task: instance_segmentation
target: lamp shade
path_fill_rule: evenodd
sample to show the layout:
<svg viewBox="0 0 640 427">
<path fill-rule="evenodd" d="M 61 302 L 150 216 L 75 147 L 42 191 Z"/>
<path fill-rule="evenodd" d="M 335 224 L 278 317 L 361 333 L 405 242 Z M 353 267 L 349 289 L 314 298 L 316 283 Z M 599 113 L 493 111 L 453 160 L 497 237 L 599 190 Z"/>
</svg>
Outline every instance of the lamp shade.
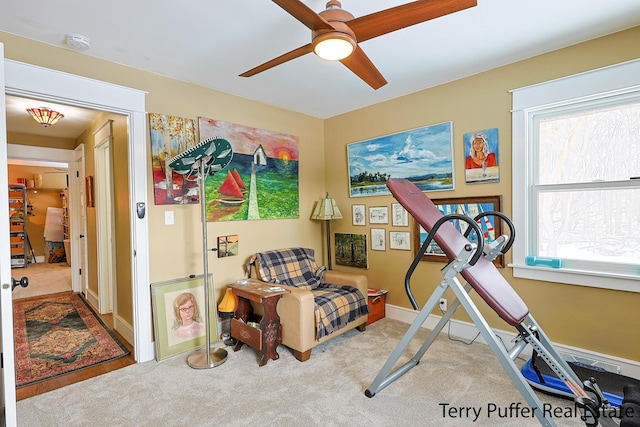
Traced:
<svg viewBox="0 0 640 427">
<path fill-rule="evenodd" d="M 42 107 L 40 108 L 30 108 L 26 111 L 40 124 L 44 127 L 47 127 L 56 123 L 65 116 L 57 111 Z"/>
<path fill-rule="evenodd" d="M 339 209 L 335 200 L 330 198 L 327 193 L 325 198 L 320 199 L 317 203 L 313 213 L 310 219 L 319 220 L 329 220 L 342 219 L 343 217 Z"/>
<path fill-rule="evenodd" d="M 238 303 L 238 298 L 233 292 L 231 288 L 227 288 L 223 297 L 223 298 L 219 304 L 218 307 L 219 312 L 224 313 L 232 313 L 236 310 Z"/>
</svg>

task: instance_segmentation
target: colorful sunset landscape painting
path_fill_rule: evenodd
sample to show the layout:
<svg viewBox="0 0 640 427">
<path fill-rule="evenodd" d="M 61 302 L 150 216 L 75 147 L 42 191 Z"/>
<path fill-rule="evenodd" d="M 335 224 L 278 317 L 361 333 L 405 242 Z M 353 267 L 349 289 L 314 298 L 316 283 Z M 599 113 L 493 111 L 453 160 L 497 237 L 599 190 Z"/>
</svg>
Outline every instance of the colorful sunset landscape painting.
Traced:
<svg viewBox="0 0 640 427">
<path fill-rule="evenodd" d="M 294 136 L 202 117 L 198 119 L 199 137 L 201 141 L 211 137 L 223 138 L 229 141 L 233 149 L 233 158 L 227 167 L 213 176 L 208 177 L 206 181 L 207 221 L 221 221 L 299 218 L 299 191 L 298 168 L 299 157 L 298 138 Z"/>
</svg>

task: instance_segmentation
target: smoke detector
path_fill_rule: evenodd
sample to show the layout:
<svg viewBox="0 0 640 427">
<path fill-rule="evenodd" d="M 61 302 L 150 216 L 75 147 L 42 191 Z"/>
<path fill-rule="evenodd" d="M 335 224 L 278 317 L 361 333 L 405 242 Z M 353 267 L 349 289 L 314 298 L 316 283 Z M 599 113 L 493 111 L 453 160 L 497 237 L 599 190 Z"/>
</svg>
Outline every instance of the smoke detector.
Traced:
<svg viewBox="0 0 640 427">
<path fill-rule="evenodd" d="M 65 37 L 65 43 L 77 50 L 88 50 L 91 46 L 91 41 L 88 37 L 78 34 L 67 34 Z"/>
</svg>

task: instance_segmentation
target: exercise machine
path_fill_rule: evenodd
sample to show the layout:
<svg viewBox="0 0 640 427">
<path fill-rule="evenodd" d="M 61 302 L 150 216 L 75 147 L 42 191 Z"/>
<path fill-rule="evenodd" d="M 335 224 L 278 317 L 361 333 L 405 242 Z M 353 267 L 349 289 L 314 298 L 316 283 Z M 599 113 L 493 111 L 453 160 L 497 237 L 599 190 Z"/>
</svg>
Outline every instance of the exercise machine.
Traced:
<svg viewBox="0 0 640 427">
<path fill-rule="evenodd" d="M 524 302 L 493 264 L 493 259 L 509 250 L 515 238 L 515 228 L 507 216 L 499 212 L 484 212 L 472 219 L 462 214 L 443 215 L 426 195 L 410 181 L 402 179 L 389 179 L 386 185 L 398 201 L 428 233 L 425 240 L 405 275 L 405 290 L 414 309 L 420 310 L 411 290 L 411 277 L 431 242 L 435 241 L 450 261 L 442 270 L 443 278 L 365 393 L 366 397 L 372 397 L 417 365 L 435 339 L 460 306 L 464 308 L 510 378 L 543 426 L 556 426 L 552 411 L 544 406 L 514 361 L 528 345 L 541 358 L 573 394 L 575 403 L 581 414 L 581 418 L 587 426 L 619 426 L 620 409 L 611 406 L 593 378 L 582 382 L 559 353 L 531 314 Z M 448 289 L 454 293 L 455 299 L 414 356 L 404 364 L 394 369 L 396 364 L 428 317 Z M 511 349 L 507 349 L 489 325 L 469 295 L 473 289 L 502 319 L 517 330 L 518 334 Z M 477 223 L 487 216 L 494 216 L 508 226 L 510 235 L 504 235 L 485 245 L 483 234 Z M 466 232 L 462 233 L 452 224 L 452 220 L 464 221 L 467 225 Z"/>
</svg>

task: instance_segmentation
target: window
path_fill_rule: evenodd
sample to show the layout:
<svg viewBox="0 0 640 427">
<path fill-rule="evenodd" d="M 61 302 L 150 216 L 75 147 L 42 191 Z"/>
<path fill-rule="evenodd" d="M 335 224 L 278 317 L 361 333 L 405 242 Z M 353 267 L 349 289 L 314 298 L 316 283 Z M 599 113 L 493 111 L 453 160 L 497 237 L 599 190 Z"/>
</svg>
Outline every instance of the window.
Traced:
<svg viewBox="0 0 640 427">
<path fill-rule="evenodd" d="M 626 63 L 513 91 L 513 218 L 519 233 L 514 246 L 514 276 L 533 279 L 640 292 L 640 60 Z"/>
</svg>

